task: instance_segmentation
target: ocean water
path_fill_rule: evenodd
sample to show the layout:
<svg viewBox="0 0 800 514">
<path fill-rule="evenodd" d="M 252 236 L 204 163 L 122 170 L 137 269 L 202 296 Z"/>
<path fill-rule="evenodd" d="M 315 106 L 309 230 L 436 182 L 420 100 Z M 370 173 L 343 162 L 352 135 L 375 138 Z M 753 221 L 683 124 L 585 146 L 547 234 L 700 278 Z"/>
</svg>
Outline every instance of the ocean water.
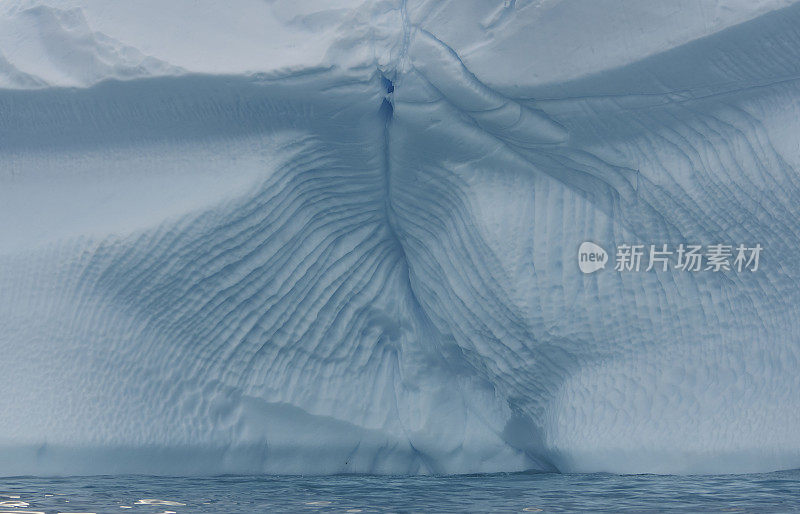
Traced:
<svg viewBox="0 0 800 514">
<path fill-rule="evenodd" d="M 526 512 L 623 511 L 646 512 L 674 511 L 689 512 L 800 512 L 800 470 L 764 474 L 697 476 L 527 473 L 453 476 L 399 477 L 348 475 L 318 477 L 302 476 L 229 476 L 205 477 L 108 476 L 44 478 L 38 477 L 0 478 L 0 512 L 29 513 L 127 512 L 138 513 L 381 512 Z"/>
</svg>

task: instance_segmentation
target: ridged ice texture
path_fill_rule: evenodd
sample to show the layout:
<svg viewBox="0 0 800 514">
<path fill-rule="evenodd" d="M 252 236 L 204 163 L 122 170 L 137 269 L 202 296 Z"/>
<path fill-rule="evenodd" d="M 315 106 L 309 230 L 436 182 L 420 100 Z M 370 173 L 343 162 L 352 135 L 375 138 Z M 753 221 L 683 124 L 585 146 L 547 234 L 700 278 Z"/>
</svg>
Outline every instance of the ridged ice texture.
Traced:
<svg viewBox="0 0 800 514">
<path fill-rule="evenodd" d="M 110 37 L 92 32 L 78 13 L 54 8 L 13 10 L 9 20 L 61 19 L 97 57 L 78 78 L 26 71 L 21 63 L 0 59 L 5 85 L 0 101 L 0 474 L 270 472 L 450 473 L 542 469 L 633 472 L 738 472 L 800 467 L 800 351 L 799 224 L 800 7 L 735 18 L 738 24 L 669 49 L 654 43 L 651 55 L 615 60 L 595 73 L 551 82 L 525 74 L 524 51 L 508 56 L 521 62 L 519 76 L 491 75 L 480 44 L 509 49 L 548 15 L 525 5 L 471 12 L 480 30 L 472 41 L 450 42 L 452 29 L 436 19 L 465 14 L 460 4 L 373 3 L 317 19 L 330 43 L 321 64 L 266 74 L 198 75 L 184 72 L 185 62 L 128 68 L 101 52 Z M 575 250 L 586 239 L 611 248 L 618 243 L 760 243 L 766 250 L 757 273 L 602 272 L 584 277 L 577 268 Z M 126 60 L 145 55 L 125 49 Z"/>
</svg>

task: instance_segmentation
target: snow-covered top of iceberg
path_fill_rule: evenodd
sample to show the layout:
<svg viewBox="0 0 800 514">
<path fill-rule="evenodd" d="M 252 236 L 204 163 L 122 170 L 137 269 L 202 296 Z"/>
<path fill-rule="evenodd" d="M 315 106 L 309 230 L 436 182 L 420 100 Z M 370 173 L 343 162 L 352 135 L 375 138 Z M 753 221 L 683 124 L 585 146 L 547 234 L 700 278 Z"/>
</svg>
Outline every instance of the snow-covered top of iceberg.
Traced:
<svg viewBox="0 0 800 514">
<path fill-rule="evenodd" d="M 489 2 L 477 0 L 445 2 L 425 1 L 411 14 L 412 22 L 435 34 L 455 50 L 468 68 L 486 84 L 495 87 L 561 82 L 621 66 L 684 44 L 765 13 L 792 4 L 791 0 L 672 1 L 666 2 L 657 0 L 629 1 L 540 0 Z"/>
<path fill-rule="evenodd" d="M 656 0 L 587 2 L 575 0 L 436 1 L 426 0 L 397 1 L 323 0 L 297 2 L 290 0 L 237 0 L 230 2 L 179 0 L 142 0 L 135 2 L 108 2 L 104 0 L 11 0 L 0 6 L 0 88 L 29 88 L 53 86 L 85 87 L 106 79 L 123 79 L 191 73 L 226 74 L 282 73 L 327 66 L 357 67 L 361 65 L 398 66 L 409 30 L 421 29 L 433 34 L 457 52 L 470 70 L 486 84 L 497 87 L 542 84 L 571 79 L 617 67 L 696 39 L 789 4 L 791 0 L 754 0 L 661 2 Z"/>
<path fill-rule="evenodd" d="M 124 2 L 57 0 L 24 0 L 8 2 L 0 8 L 0 86 L 19 88 L 46 86 L 87 86 L 105 79 L 120 79 L 190 73 L 234 74 L 293 70 L 319 66 L 326 62 L 326 52 L 339 37 L 339 28 L 347 17 L 352 15 L 358 3 L 351 0 L 304 2 L 268 2 L 260 0 L 240 0 L 229 2 L 179 0 L 166 2 L 155 0 Z"/>
</svg>

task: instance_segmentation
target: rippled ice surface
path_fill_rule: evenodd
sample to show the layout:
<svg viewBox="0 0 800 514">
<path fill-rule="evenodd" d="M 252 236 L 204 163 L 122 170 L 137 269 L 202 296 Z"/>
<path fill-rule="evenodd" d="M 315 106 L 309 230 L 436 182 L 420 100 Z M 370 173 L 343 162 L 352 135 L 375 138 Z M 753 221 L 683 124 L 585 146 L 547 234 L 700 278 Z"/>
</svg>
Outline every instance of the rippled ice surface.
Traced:
<svg viewBox="0 0 800 514">
<path fill-rule="evenodd" d="M 670 510 L 700 512 L 777 512 L 800 511 L 800 470 L 764 474 L 711 476 L 677 476 L 585 474 L 506 474 L 430 477 L 331 476 L 323 477 L 277 476 L 163 477 L 141 476 L 113 476 L 46 478 L 28 477 L 0 478 L 0 512 L 28 513 L 33 512 L 58 513 L 93 512 L 179 513 L 324 512 L 433 512 L 478 511 L 518 512 L 525 511 L 562 512 L 591 509 L 597 511 L 659 511 Z"/>
</svg>

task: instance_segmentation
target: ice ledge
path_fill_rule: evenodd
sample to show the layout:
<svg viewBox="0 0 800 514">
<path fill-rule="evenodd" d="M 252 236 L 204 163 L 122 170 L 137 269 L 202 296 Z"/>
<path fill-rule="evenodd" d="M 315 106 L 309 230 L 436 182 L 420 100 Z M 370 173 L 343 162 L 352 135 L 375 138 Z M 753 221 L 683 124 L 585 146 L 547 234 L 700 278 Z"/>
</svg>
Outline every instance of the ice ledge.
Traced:
<svg viewBox="0 0 800 514">
<path fill-rule="evenodd" d="M 499 91 L 519 93 L 532 87 L 563 82 L 621 67 L 710 35 L 791 4 L 790 0 L 764 0 L 686 5 L 678 12 L 655 0 L 629 3 L 621 1 L 590 4 L 573 0 L 539 3 L 507 2 L 433 2 L 426 0 L 338 0 L 320 5 L 305 2 L 240 0 L 222 6 L 211 0 L 174 0 L 166 4 L 157 0 L 109 3 L 97 0 L 11 0 L 0 6 L 0 88 L 87 87 L 105 79 L 123 79 L 196 73 L 235 75 L 291 73 L 310 68 L 335 66 L 347 69 L 378 66 L 385 69 L 398 68 L 416 29 L 428 32 L 452 49 L 481 82 Z M 616 13 L 621 10 L 628 13 L 623 22 Z"/>
</svg>

